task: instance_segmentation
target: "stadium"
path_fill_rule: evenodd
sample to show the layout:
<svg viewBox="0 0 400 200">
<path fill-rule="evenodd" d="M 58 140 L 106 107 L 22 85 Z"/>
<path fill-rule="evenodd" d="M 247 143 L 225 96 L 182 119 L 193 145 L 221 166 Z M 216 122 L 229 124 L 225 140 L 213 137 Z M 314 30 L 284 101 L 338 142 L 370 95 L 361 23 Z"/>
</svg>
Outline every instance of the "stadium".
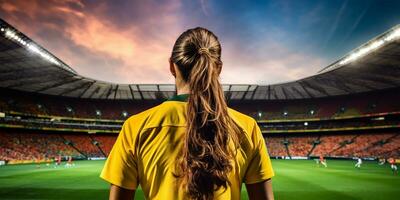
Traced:
<svg viewBox="0 0 400 200">
<path fill-rule="evenodd" d="M 275 196 L 280 199 L 392 199 L 398 196 L 400 179 L 390 168 L 389 159 L 400 160 L 400 26 L 396 26 L 370 40 L 312 76 L 285 83 L 268 85 L 224 84 L 223 88 L 229 106 L 256 119 L 263 133 L 277 176 L 273 179 Z M 129 117 L 161 103 L 177 93 L 173 84 L 119 84 L 102 81 L 80 75 L 75 70 L 4 20 L 0 20 L 0 194 L 0 199 L 106 199 L 109 185 L 98 177 L 105 159 L 109 154 L 124 121 Z M 354 167 L 357 158 L 363 159 L 363 165 L 359 170 Z M 328 168 L 320 165 L 319 159 L 322 155 L 327 160 Z M 73 165 L 65 167 L 71 156 Z M 247 199 L 246 191 L 243 187 L 242 198 Z M 139 199 L 144 198 L 140 190 L 136 195 Z M 55 164 L 60 159 L 60 165 Z"/>
</svg>

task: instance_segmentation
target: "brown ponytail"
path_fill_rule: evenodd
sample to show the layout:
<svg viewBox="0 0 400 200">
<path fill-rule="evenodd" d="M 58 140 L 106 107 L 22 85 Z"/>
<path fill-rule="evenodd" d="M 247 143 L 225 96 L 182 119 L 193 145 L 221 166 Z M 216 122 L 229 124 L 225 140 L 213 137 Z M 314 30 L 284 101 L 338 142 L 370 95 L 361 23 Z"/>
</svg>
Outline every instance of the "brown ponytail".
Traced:
<svg viewBox="0 0 400 200">
<path fill-rule="evenodd" d="M 219 79 L 219 75 L 222 66 L 221 57 L 221 47 L 217 37 L 210 31 L 201 27 L 197 27 L 186 31 L 179 37 L 174 45 L 171 59 L 177 66 L 182 75 L 185 82 L 189 84 L 190 92 L 187 108 L 187 129 L 182 154 L 182 158 L 178 160 L 178 168 L 176 176 L 182 178 L 184 186 L 188 195 L 192 199 L 212 199 L 215 191 L 222 187 L 226 189 L 229 183 L 228 174 L 233 168 L 231 161 L 234 156 L 234 150 L 228 146 L 231 140 L 238 148 L 238 136 L 240 129 L 228 114 L 228 110 L 223 91 Z"/>
</svg>

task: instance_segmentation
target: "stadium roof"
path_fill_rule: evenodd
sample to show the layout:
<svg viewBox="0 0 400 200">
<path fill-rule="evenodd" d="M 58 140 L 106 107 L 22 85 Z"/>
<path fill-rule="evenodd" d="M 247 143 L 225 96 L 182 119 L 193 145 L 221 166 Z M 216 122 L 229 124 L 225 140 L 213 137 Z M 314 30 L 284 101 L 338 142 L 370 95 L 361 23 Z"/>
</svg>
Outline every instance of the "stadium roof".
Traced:
<svg viewBox="0 0 400 200">
<path fill-rule="evenodd" d="M 149 99 L 168 98 L 175 94 L 175 86 L 171 84 L 118 84 L 97 80 L 80 75 L 72 68 L 46 50 L 22 33 L 4 21 L 0 19 L 0 88 L 5 88 L 45 94 L 82 98 L 105 99 Z M 234 100 L 281 100 L 294 99 L 315 98 L 349 94 L 400 87 L 400 24 L 366 43 L 332 64 L 324 68 L 315 75 L 295 81 L 280 84 L 264 85 L 224 84 L 223 87 L 229 99 Z"/>
</svg>

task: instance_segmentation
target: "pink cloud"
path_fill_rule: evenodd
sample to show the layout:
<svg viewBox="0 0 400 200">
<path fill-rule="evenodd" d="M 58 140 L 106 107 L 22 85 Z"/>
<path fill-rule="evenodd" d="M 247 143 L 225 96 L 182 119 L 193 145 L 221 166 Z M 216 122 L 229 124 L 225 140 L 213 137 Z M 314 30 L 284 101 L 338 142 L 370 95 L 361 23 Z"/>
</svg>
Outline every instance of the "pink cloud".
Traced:
<svg viewBox="0 0 400 200">
<path fill-rule="evenodd" d="M 176 0 L 161 4 L 159 2 L 147 1 L 139 5 L 133 4 L 125 5 L 129 11 L 130 7 L 134 13 L 135 10 L 141 14 L 140 19 L 132 18 L 132 22 L 126 19 L 121 22 L 113 17 L 115 13 L 109 13 L 107 2 L 99 2 L 94 5 L 88 5 L 80 1 L 69 0 L 65 1 L 58 1 L 54 0 L 49 2 L 37 1 L 16 1 L 1 4 L 0 8 L 4 13 L 2 17 L 21 31 L 25 33 L 73 68 L 80 74 L 84 76 L 106 81 L 120 83 L 173 83 L 173 77 L 169 74 L 168 61 L 173 44 L 178 36 L 186 29 L 182 21 L 184 17 L 180 11 L 182 2 Z M 281 44 L 277 43 L 265 42 L 265 46 L 258 46 L 249 53 L 242 52 L 228 41 L 223 47 L 223 57 L 224 67 L 221 78 L 224 83 L 261 83 L 265 84 L 297 79 L 315 73 L 324 61 L 302 53 L 297 53 Z M 201 1 L 204 8 L 205 2 Z"/>
<path fill-rule="evenodd" d="M 231 83 L 258 84 L 271 84 L 292 81 L 312 75 L 316 73 L 320 67 L 324 65 L 326 61 L 322 59 L 300 52 L 295 52 L 300 49 L 291 49 L 281 44 L 281 43 L 269 40 L 267 41 L 259 41 L 260 44 L 253 47 L 257 50 L 247 50 L 233 46 L 235 44 L 226 44 L 223 47 L 224 55 L 224 68 L 222 72 L 221 78 L 223 82 Z"/>
<path fill-rule="evenodd" d="M 1 7 L 4 11 L 9 12 L 13 12 L 17 10 L 17 7 L 16 6 L 11 4 L 11 3 L 6 2 L 2 4 Z"/>
</svg>

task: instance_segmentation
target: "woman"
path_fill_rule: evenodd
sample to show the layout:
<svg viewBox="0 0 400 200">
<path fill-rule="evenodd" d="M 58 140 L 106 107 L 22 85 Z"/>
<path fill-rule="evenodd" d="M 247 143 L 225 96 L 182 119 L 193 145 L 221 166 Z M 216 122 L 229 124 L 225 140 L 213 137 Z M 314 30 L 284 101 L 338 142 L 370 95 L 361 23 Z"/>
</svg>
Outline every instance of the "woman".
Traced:
<svg viewBox="0 0 400 200">
<path fill-rule="evenodd" d="M 177 95 L 157 106 L 131 117 L 124 122 L 122 129 L 101 173 L 101 177 L 111 183 L 110 194 L 110 199 L 133 199 L 136 188 L 140 185 L 147 199 L 240 199 L 241 185 L 245 182 L 250 199 L 273 199 L 271 178 L 274 174 L 264 141 L 260 129 L 254 119 L 227 107 L 219 77 L 222 68 L 221 55 L 221 47 L 217 37 L 213 33 L 206 29 L 198 27 L 184 32 L 175 42 L 170 60 L 170 70 L 176 81 Z"/>
</svg>

